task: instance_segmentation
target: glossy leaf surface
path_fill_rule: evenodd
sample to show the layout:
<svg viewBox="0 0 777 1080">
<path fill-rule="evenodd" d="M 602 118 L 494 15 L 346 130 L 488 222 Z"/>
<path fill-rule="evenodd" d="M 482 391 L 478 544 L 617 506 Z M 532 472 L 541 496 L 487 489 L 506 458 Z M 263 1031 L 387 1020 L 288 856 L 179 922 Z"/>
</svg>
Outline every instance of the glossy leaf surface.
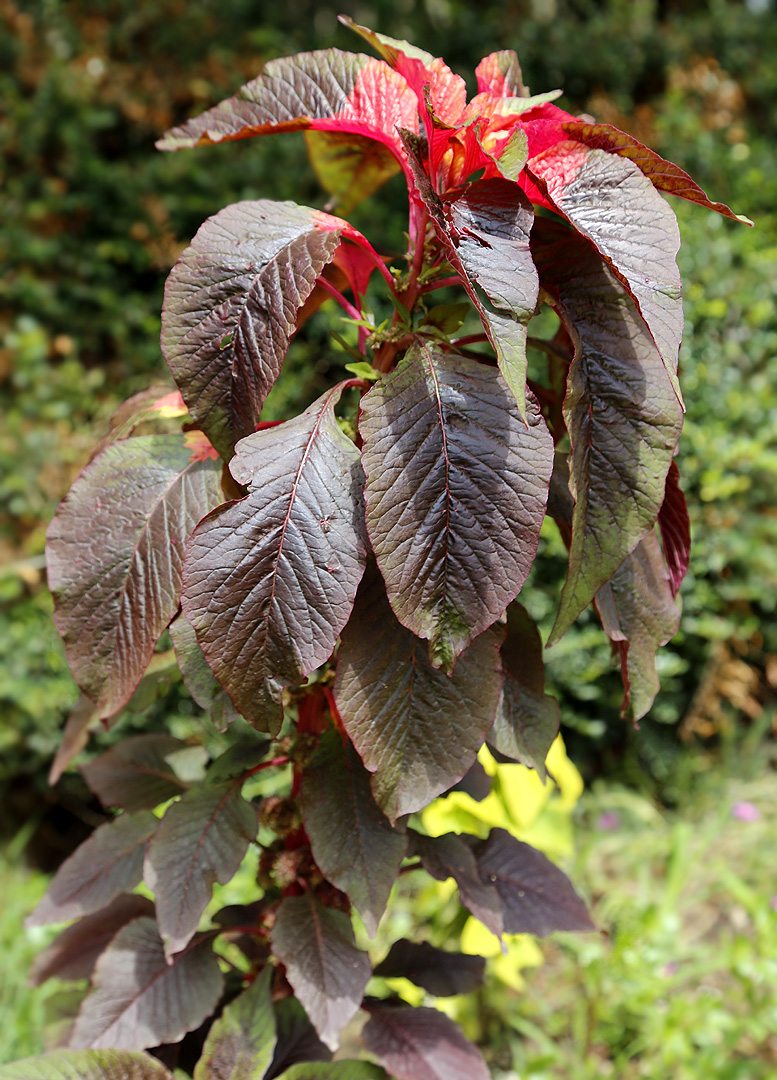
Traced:
<svg viewBox="0 0 777 1080">
<path fill-rule="evenodd" d="M 569 460 L 570 488 L 575 500 L 568 574 L 550 643 L 557 641 L 654 523 L 664 498 L 666 477 L 682 426 L 682 413 L 656 349 L 629 297 L 586 242 L 569 238 L 537 251 L 543 285 L 556 295 L 560 312 L 577 347 L 569 372 L 564 414 L 572 448 Z"/>
<path fill-rule="evenodd" d="M 83 1003 L 71 1041 L 74 1049 L 96 1048 L 143 1049 L 178 1040 L 188 1031 L 194 1030 L 215 1007 L 222 990 L 223 979 L 215 956 L 208 941 L 202 941 L 167 962 L 162 941 L 153 920 L 140 917 L 122 929 L 99 959 L 95 970 L 94 987 Z"/>
<path fill-rule="evenodd" d="M 462 654 L 451 677 L 430 666 L 426 644 L 398 622 L 389 605 L 380 575 L 371 567 L 359 592 L 353 614 L 342 635 L 334 693 L 341 719 L 366 768 L 374 774 L 370 785 L 377 802 L 391 821 L 422 808 L 466 774 L 493 723 L 502 690 L 498 650 L 502 634 L 496 627 L 484 633 Z"/>
<path fill-rule="evenodd" d="M 426 942 L 416 943 L 402 939 L 393 944 L 388 955 L 374 970 L 375 975 L 386 977 L 405 977 L 435 996 L 450 996 L 469 993 L 482 984 L 485 970 L 485 961 L 484 957 L 449 952 L 435 947 Z"/>
<path fill-rule="evenodd" d="M 558 733 L 560 724 L 560 711 L 557 699 L 546 693 L 542 643 L 538 629 L 522 606 L 514 602 L 507 610 L 507 634 L 500 651 L 504 679 L 503 694 L 494 725 L 488 737 L 489 744 L 506 757 L 535 769 L 544 780 L 546 774 L 545 760 L 552 743 Z"/>
<path fill-rule="evenodd" d="M 98 912 L 123 893 L 129 893 L 141 881 L 145 846 L 159 823 L 150 811 L 140 811 L 132 814 L 124 813 L 112 821 L 98 827 L 60 867 L 45 895 L 27 921 L 27 925 L 32 926 L 64 921 Z"/>
<path fill-rule="evenodd" d="M 407 847 L 406 834 L 392 827 L 375 802 L 370 786 L 370 776 L 352 745 L 331 727 L 324 735 L 318 747 L 306 764 L 301 791 L 304 823 L 315 861 L 327 879 L 346 894 L 359 912 L 370 935 L 374 936 Z"/>
<path fill-rule="evenodd" d="M 370 1009 L 370 1017 L 361 1035 L 367 1048 L 396 1080 L 462 1080 L 490 1080 L 490 1074 L 478 1049 L 463 1036 L 459 1027 L 448 1017 L 434 1009 L 403 1006 L 383 1006 L 373 1005 Z"/>
<path fill-rule="evenodd" d="M 648 712 L 659 689 L 659 681 L 655 665 L 657 648 L 671 640 L 679 626 L 680 614 L 672 592 L 670 575 L 655 533 L 650 531 L 610 580 L 597 594 L 596 603 L 605 632 L 618 646 L 625 691 L 621 715 L 635 722 Z"/>
<path fill-rule="evenodd" d="M 227 783 L 194 788 L 168 808 L 148 848 L 145 863 L 145 881 L 155 894 L 158 925 L 168 959 L 186 946 L 197 929 L 200 917 L 210 900 L 214 883 L 226 884 L 236 873 L 251 841 L 255 839 L 258 827 L 256 810 L 242 798 L 238 784 Z"/>
<path fill-rule="evenodd" d="M 585 905 L 574 889 L 567 876 L 536 849 L 515 839 L 505 829 L 493 829 L 484 845 L 476 853 L 478 868 L 483 880 L 494 885 L 501 898 L 504 915 L 504 930 L 509 933 L 529 933 L 545 936 L 556 930 L 589 931 L 596 929 Z"/>
<path fill-rule="evenodd" d="M 129 811 L 151 809 L 186 790 L 186 784 L 177 777 L 168 759 L 187 745 L 180 740 L 166 734 L 147 734 L 128 737 L 81 767 L 81 771 L 91 791 L 96 794 L 104 806 L 117 806 Z"/>
<path fill-rule="evenodd" d="M 299 897 L 287 897 L 281 901 L 271 935 L 274 952 L 286 966 L 287 977 L 323 1042 L 333 1050 L 338 1048 L 340 1031 L 360 1007 L 365 987 L 371 975 L 371 967 L 368 956 L 356 947 L 350 920 L 344 913 L 322 905 L 309 893 Z"/>
<path fill-rule="evenodd" d="M 267 966 L 249 987 L 227 1006 L 210 1029 L 200 1058 L 194 1070 L 194 1080 L 262 1080 L 272 1060 L 275 1043 L 275 1024 L 271 994 L 272 966 Z"/>
<path fill-rule="evenodd" d="M 337 425 L 333 408 L 342 390 L 338 387 L 328 392 L 299 417 L 255 434 L 240 443 L 230 467 L 236 480 L 251 487 L 248 496 L 215 512 L 194 532 L 187 552 L 182 603 L 209 664 L 242 714 L 259 729 L 276 735 L 282 721 L 281 687 L 298 684 L 331 655 L 339 634 L 350 614 L 366 559 L 362 494 L 363 476 L 357 450 Z"/>
<path fill-rule="evenodd" d="M 364 442 L 362 454 L 367 480 L 365 492 L 367 527 L 393 610 L 402 624 L 419 637 L 428 638 L 431 664 L 450 672 L 462 650 L 503 614 L 524 583 L 536 553 L 553 460 L 552 440 L 535 401 L 527 402 L 528 427 L 517 415 L 512 395 L 498 372 L 467 358 L 446 354 L 435 345 L 423 344 L 410 350 L 395 369 L 371 389 L 362 402 L 360 429 Z"/>
<path fill-rule="evenodd" d="M 84 469 L 55 515 L 47 533 L 47 561 L 50 587 L 55 597 L 55 618 L 75 680 L 97 707 L 100 719 L 111 715 L 127 702 L 151 660 L 156 642 L 178 607 L 184 546 L 197 521 L 221 502 L 220 463 L 202 455 L 202 446 L 190 435 L 145 436 L 113 443 Z"/>
</svg>

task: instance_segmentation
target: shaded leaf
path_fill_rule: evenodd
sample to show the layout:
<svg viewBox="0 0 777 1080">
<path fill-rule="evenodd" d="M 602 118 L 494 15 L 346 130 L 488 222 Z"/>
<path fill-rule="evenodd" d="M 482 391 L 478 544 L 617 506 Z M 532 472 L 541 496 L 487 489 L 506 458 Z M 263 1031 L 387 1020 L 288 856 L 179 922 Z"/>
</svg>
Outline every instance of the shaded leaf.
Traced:
<svg viewBox="0 0 777 1080">
<path fill-rule="evenodd" d="M 97 709 L 86 695 L 82 694 L 68 715 L 60 742 L 48 775 L 48 782 L 51 787 L 56 784 L 69 764 L 88 744 L 90 729 L 98 724 Z"/>
<path fill-rule="evenodd" d="M 273 968 L 268 965 L 251 986 L 230 1003 L 210 1029 L 200 1058 L 194 1070 L 194 1080 L 262 1080 L 272 1059 L 275 1046 L 275 1022 L 272 1004 L 271 987 Z"/>
<path fill-rule="evenodd" d="M 543 286 L 555 295 L 561 315 L 577 347 L 569 372 L 564 414 L 572 448 L 569 458 L 570 488 L 575 499 L 568 576 L 549 643 L 556 642 L 652 526 L 664 499 L 666 477 L 682 426 L 682 412 L 657 351 L 634 306 L 588 243 L 567 234 L 562 241 L 536 250 Z M 553 237 L 559 233 L 546 227 L 541 235 Z"/>
<path fill-rule="evenodd" d="M 291 985 L 324 1043 L 335 1051 L 338 1045 L 340 1032 L 360 1007 L 365 987 L 371 975 L 371 967 L 368 956 L 356 947 L 350 920 L 340 911 L 322 906 L 309 892 L 299 897 L 287 897 L 281 901 L 271 935 L 273 951 L 284 964 Z"/>
<path fill-rule="evenodd" d="M 655 665 L 655 658 L 658 647 L 670 641 L 679 628 L 680 614 L 672 592 L 670 575 L 655 533 L 651 531 L 624 562 L 608 584 L 597 592 L 596 604 L 605 632 L 618 648 L 625 691 L 621 713 L 624 718 L 637 721 L 648 712 L 660 687 Z"/>
<path fill-rule="evenodd" d="M 469 993 L 482 984 L 485 970 L 485 961 L 484 957 L 449 952 L 434 947 L 427 942 L 417 944 L 402 938 L 393 944 L 387 957 L 373 970 L 373 974 L 384 977 L 405 977 L 435 996 L 450 996 Z"/>
<path fill-rule="evenodd" d="M 258 728 L 276 735 L 282 722 L 281 687 L 300 684 L 308 674 L 327 660 L 351 611 L 366 557 L 362 502 L 363 477 L 357 449 L 338 427 L 334 411 L 342 386 L 330 390 L 299 417 L 243 439 L 230 466 L 236 481 L 250 485 L 249 496 L 214 513 L 194 532 L 187 551 L 183 611 L 197 631 L 198 640 L 212 669 L 242 714 Z"/>
<path fill-rule="evenodd" d="M 704 192 L 689 175 L 676 165 L 662 158 L 654 151 L 642 144 L 632 136 L 609 125 L 578 120 L 566 120 L 562 125 L 564 132 L 574 139 L 593 149 L 598 149 L 627 158 L 636 164 L 658 189 L 715 211 L 726 217 L 750 225 L 754 224 L 747 218 L 736 214 L 725 204 L 710 201 Z"/>
<path fill-rule="evenodd" d="M 258 828 L 256 810 L 241 797 L 239 784 L 226 783 L 191 789 L 167 810 L 147 850 L 145 864 L 145 880 L 155 896 L 159 929 L 168 959 L 186 946 L 197 929 L 200 918 L 210 900 L 214 883 L 226 884 L 236 873 Z"/>
<path fill-rule="evenodd" d="M 634 162 L 599 149 L 592 149 L 568 139 L 529 159 L 526 171 L 543 185 L 553 208 L 567 218 L 577 231 L 592 242 L 633 298 L 658 350 L 678 400 L 682 401 L 677 376 L 677 363 L 683 323 L 680 278 L 675 259 L 680 243 L 679 229 L 673 211 Z"/>
<path fill-rule="evenodd" d="M 148 734 L 128 737 L 81 767 L 81 772 L 89 787 L 105 806 L 118 806 L 128 811 L 151 809 L 186 790 L 187 785 L 176 775 L 170 762 L 171 757 L 186 747 L 184 742 L 166 734 Z"/>
<path fill-rule="evenodd" d="M 178 607 L 184 546 L 191 530 L 206 513 L 222 501 L 219 462 L 198 458 L 187 435 L 143 436 L 112 444 L 84 469 L 56 513 L 47 533 L 48 580 L 55 599 L 55 622 L 62 637 L 72 674 L 83 691 L 97 706 L 99 719 L 110 716 L 126 703 L 151 660 L 155 644 Z"/>
<path fill-rule="evenodd" d="M 295 997 L 288 997 L 275 1003 L 276 1044 L 273 1059 L 265 1080 L 272 1080 L 294 1063 L 330 1061 L 333 1052 L 320 1040 L 303 1007 Z"/>
<path fill-rule="evenodd" d="M 680 476 L 678 467 L 673 460 L 667 475 L 664 500 L 658 516 L 658 520 L 664 552 L 670 576 L 670 583 L 673 597 L 677 595 L 689 565 L 691 544 L 690 522 L 685 497 L 679 483 Z"/>
<path fill-rule="evenodd" d="M 30 984 L 36 987 L 53 976 L 66 980 L 78 980 L 90 977 L 97 959 L 119 929 L 134 919 L 143 916 L 154 916 L 154 904 L 143 896 L 122 894 L 103 909 L 83 918 L 60 933 L 37 957 L 32 967 L 29 978 Z"/>
<path fill-rule="evenodd" d="M 327 131 L 307 130 L 305 136 L 310 161 L 322 186 L 332 197 L 332 209 L 346 216 L 352 209 L 400 171 L 400 165 L 395 153 L 384 143 L 364 135 L 353 134 L 347 131 Z"/>
<path fill-rule="evenodd" d="M 528 322 L 533 317 L 538 298 L 539 280 L 529 247 L 529 236 L 534 219 L 533 207 L 516 183 L 502 177 L 470 183 L 461 196 L 444 200 L 444 212 L 447 228 L 443 238 L 450 262 L 462 273 L 463 284 L 478 310 L 487 334 L 496 353 L 500 371 L 518 404 L 522 416 L 526 410 L 526 343 Z M 500 167 L 507 169 L 517 149 L 519 157 L 511 164 L 523 166 L 523 153 L 517 141 Z M 474 286 L 479 286 L 497 310 L 493 313 L 482 302 Z"/>
<path fill-rule="evenodd" d="M 207 940 L 194 944 L 168 962 L 154 920 L 140 917 L 119 931 L 96 964 L 93 990 L 85 999 L 76 1023 L 71 1045 L 76 1049 L 95 1048 L 142 1049 L 180 1040 L 185 1033 L 198 1027 L 216 1006 L 222 990 L 223 980 L 216 958 Z"/>
<path fill-rule="evenodd" d="M 560 711 L 557 699 L 545 693 L 545 680 L 542 643 L 538 629 L 524 608 L 519 603 L 513 603 L 507 610 L 507 634 L 500 651 L 504 678 L 503 694 L 494 725 L 488 737 L 488 743 L 507 758 L 535 769 L 544 780 L 546 775 L 545 762 L 550 747 L 559 731 Z"/>
<path fill-rule="evenodd" d="M 247 735 L 233 742 L 226 751 L 213 761 L 207 772 L 206 780 L 210 784 L 222 783 L 240 776 L 250 769 L 264 760 L 271 745 L 271 740 L 259 736 Z"/>
<path fill-rule="evenodd" d="M 380 1066 L 360 1060 L 342 1060 L 335 1062 L 323 1062 L 296 1064 L 280 1075 L 279 1080 L 386 1080 L 386 1073 Z"/>
<path fill-rule="evenodd" d="M 461 903 L 496 936 L 501 936 L 504 930 L 501 899 L 493 884 L 484 883 L 479 872 L 473 851 L 461 837 L 451 832 L 437 837 L 428 837 L 408 829 L 410 853 L 419 857 L 424 868 L 436 880 L 443 881 L 452 877 L 457 885 Z"/>
<path fill-rule="evenodd" d="M 134 395 L 120 405 L 111 418 L 110 429 L 92 453 L 90 460 L 98 456 L 107 446 L 116 441 L 128 438 L 139 425 L 146 421 L 187 416 L 188 411 L 179 391 L 175 390 L 169 386 L 156 385 Z"/>
<path fill-rule="evenodd" d="M 62 863 L 46 893 L 34 911 L 27 919 L 26 925 L 33 926 L 65 921 L 98 912 L 123 893 L 129 893 L 141 881 L 145 846 L 159 823 L 149 810 L 131 814 L 127 812 L 101 826 Z"/>
<path fill-rule="evenodd" d="M 391 821 L 422 808 L 466 774 L 491 727 L 502 690 L 498 651 L 503 631 L 496 627 L 479 636 L 461 656 L 451 677 L 431 667 L 425 643 L 399 624 L 389 605 L 381 577 L 374 566 L 367 571 L 351 619 L 342 634 L 334 693 L 341 720 L 367 769 L 374 774 L 371 783 L 374 798 Z"/>
<path fill-rule="evenodd" d="M 261 200 L 233 203 L 205 222 L 179 259 L 167 280 L 162 315 L 162 349 L 194 419 L 226 459 L 231 457 L 235 441 L 255 431 L 262 406 L 277 377 L 296 324 L 296 315 L 314 288 L 318 276 L 333 257 L 348 223 L 294 203 Z"/>
<path fill-rule="evenodd" d="M 428 641 L 431 664 L 451 672 L 459 654 L 499 617 L 524 584 L 536 553 L 553 461 L 552 440 L 535 400 L 528 401 L 528 427 L 516 413 L 512 395 L 497 372 L 470 359 L 445 353 L 437 346 L 424 343 L 409 350 L 396 369 L 376 384 L 362 400 L 360 429 L 364 442 L 362 457 L 367 477 L 365 493 L 367 528 L 392 607 L 403 625 Z"/>
<path fill-rule="evenodd" d="M 301 790 L 304 823 L 315 861 L 327 879 L 346 894 L 359 912 L 370 936 L 374 936 L 407 847 L 406 835 L 392 826 L 376 804 L 370 788 L 370 777 L 353 746 L 331 727 L 323 736 L 316 750 L 305 766 Z"/>
<path fill-rule="evenodd" d="M 171 624 L 169 629 L 177 660 L 185 686 L 197 704 L 209 713 L 214 724 L 219 731 L 225 731 L 230 723 L 239 715 L 227 693 L 221 686 L 209 666 L 202 650 L 197 641 L 194 628 L 181 612 Z"/>
<path fill-rule="evenodd" d="M 462 778 L 446 794 L 457 791 L 464 792 L 476 801 L 482 801 L 488 796 L 492 787 L 492 777 L 487 774 L 481 763 L 477 759 Z"/>
<path fill-rule="evenodd" d="M 362 1039 L 366 1047 L 397 1080 L 481 1080 L 490 1080 L 490 1074 L 478 1049 L 464 1037 L 460 1029 L 451 1019 L 434 1009 L 405 1006 L 384 1006 L 370 1004 L 370 1017 L 362 1032 Z"/>
<path fill-rule="evenodd" d="M 477 865 L 483 880 L 494 885 L 501 899 L 504 913 L 504 928 L 506 933 L 531 933 L 543 937 L 557 930 L 588 931 L 596 929 L 587 908 L 564 873 L 536 849 L 515 839 L 505 829 L 492 829 L 488 839 L 476 853 Z"/>
<path fill-rule="evenodd" d="M 0 1080 L 172 1080 L 172 1074 L 159 1062 L 145 1054 L 110 1050 L 99 1053 L 65 1050 L 60 1050 L 40 1056 L 26 1059 L 8 1065 L 0 1066 Z"/>
</svg>

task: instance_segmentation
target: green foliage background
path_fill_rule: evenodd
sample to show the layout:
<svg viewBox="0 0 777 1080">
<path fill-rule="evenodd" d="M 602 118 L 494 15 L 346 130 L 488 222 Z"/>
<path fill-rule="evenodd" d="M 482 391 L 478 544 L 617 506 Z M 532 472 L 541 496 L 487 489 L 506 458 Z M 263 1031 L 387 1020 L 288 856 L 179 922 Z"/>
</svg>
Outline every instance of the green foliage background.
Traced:
<svg viewBox="0 0 777 1080">
<path fill-rule="evenodd" d="M 660 658 L 663 692 L 638 734 L 619 722 L 620 681 L 599 623 L 585 615 L 547 659 L 550 688 L 561 700 L 567 745 L 588 782 L 612 777 L 669 806 L 686 806 L 688 793 L 717 756 L 727 763 L 739 730 L 750 724 L 764 739 L 771 730 L 777 674 L 777 511 L 777 173 L 773 167 L 777 125 L 777 15 L 774 4 L 717 0 L 486 0 L 370 0 L 364 3 L 270 5 L 252 0 L 0 0 L 0 655 L 0 834 L 14 834 L 22 820 L 38 823 L 38 861 L 51 864 L 73 844 L 73 822 L 51 824 L 48 805 L 65 802 L 80 820 L 89 816 L 76 776 L 62 778 L 59 795 L 48 795 L 44 779 L 67 712 L 78 698 L 51 623 L 42 556 L 46 523 L 122 399 L 153 381 L 168 381 L 158 344 L 161 291 L 170 266 L 206 216 L 239 198 L 288 198 L 319 207 L 325 201 L 307 164 L 302 138 L 287 136 L 177 154 L 158 155 L 152 143 L 162 131 L 234 91 L 272 57 L 332 45 L 357 51 L 361 45 L 335 21 L 337 10 L 442 55 L 470 82 L 477 59 L 495 48 L 515 47 L 533 91 L 564 87 L 563 106 L 624 127 L 690 172 L 709 193 L 756 221 L 753 231 L 674 200 L 682 231 L 686 321 L 681 367 L 688 411 L 679 462 L 694 527 L 694 556 L 684 589 L 682 630 Z M 296 341 L 268 409 L 275 418 L 314 399 L 350 358 L 327 341 L 336 316 L 325 316 Z M 181 735 L 197 722 L 190 699 L 168 675 L 101 742 L 102 746 L 137 726 L 165 724 Z M 547 632 L 564 577 L 564 550 L 549 528 L 522 600 Z M 394 182 L 354 214 L 354 223 L 385 249 L 401 250 L 403 191 Z M 769 1075 L 733 1069 L 720 1077 Z M 704 753 L 688 749 L 703 737 Z"/>
</svg>

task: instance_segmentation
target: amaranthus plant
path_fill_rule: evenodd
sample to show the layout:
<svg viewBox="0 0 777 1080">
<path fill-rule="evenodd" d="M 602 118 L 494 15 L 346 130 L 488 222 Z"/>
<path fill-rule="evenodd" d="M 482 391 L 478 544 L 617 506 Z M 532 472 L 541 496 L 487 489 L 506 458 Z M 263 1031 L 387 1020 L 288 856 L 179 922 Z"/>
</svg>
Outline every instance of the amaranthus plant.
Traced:
<svg viewBox="0 0 777 1080">
<path fill-rule="evenodd" d="M 106 807 L 120 808 L 62 867 L 31 922 L 75 920 L 41 956 L 35 977 L 89 978 L 90 985 L 61 1050 L 41 1064 L 0 1069 L 0 1076 L 170 1076 L 159 1059 L 207 1077 L 303 1079 L 486 1080 L 481 1054 L 442 1012 L 365 994 L 374 969 L 351 929 L 352 908 L 373 936 L 400 871 L 455 879 L 461 903 L 496 935 L 595 929 L 586 907 L 564 874 L 539 852 L 497 828 L 487 838 L 425 835 L 418 812 L 465 778 L 482 746 L 540 772 L 559 727 L 559 705 L 545 693 L 540 634 L 517 599 L 533 564 L 545 515 L 554 519 L 569 549 L 569 567 L 550 644 L 592 603 L 621 660 L 626 718 L 642 717 L 658 690 L 654 654 L 679 626 L 675 597 L 689 562 L 689 521 L 673 458 L 684 418 L 677 369 L 682 323 L 677 222 L 663 191 L 734 218 L 680 170 L 623 132 L 552 105 L 560 90 L 531 97 L 512 50 L 490 54 L 477 66 L 478 93 L 468 103 L 464 83 L 439 58 L 347 21 L 382 58 L 330 49 L 273 61 L 235 96 L 167 134 L 158 146 L 171 150 L 301 130 L 332 210 L 344 214 L 400 172 L 410 195 L 405 256 L 387 258 L 341 216 L 288 202 L 243 201 L 208 219 L 168 276 L 162 315 L 162 347 L 178 391 L 153 390 L 130 402 L 58 511 L 48 534 L 48 573 L 70 666 L 96 717 L 106 721 L 128 702 L 168 625 L 185 684 L 224 730 L 233 719 L 243 735 L 197 779 L 188 747 L 165 733 L 130 737 L 82 768 L 87 782 Z M 283 424 L 262 421 L 262 410 L 297 328 L 331 297 L 359 330 L 352 375 Z M 465 992 L 482 977 L 482 962 L 417 942 L 398 942 L 378 974 L 402 974 L 436 994 Z M 262 849 L 254 900 L 212 913 L 212 885 L 229 882 L 257 842 Z M 359 1009 L 369 1016 L 359 1035 L 368 1059 L 326 1063 Z M 365 299 L 374 278 L 392 301 L 393 317 L 376 326 Z M 142 419 L 185 416 L 180 433 L 130 437 Z M 557 315 L 551 336 L 529 336 L 529 323 L 546 306 Z M 337 414 L 345 390 L 359 391 L 358 417 Z M 434 304 L 435 291 L 454 288 L 459 301 Z M 471 311 L 483 326 L 458 334 Z M 156 900 L 133 892 L 143 879 Z"/>
</svg>

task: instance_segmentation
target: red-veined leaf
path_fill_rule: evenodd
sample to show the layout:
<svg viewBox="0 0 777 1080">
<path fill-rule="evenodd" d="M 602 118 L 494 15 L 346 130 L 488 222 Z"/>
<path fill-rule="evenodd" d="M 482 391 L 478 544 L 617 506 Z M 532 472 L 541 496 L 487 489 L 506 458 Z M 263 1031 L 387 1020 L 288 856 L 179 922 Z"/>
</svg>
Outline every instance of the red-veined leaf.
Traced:
<svg viewBox="0 0 777 1080">
<path fill-rule="evenodd" d="M 275 1046 L 275 1021 L 272 1003 L 271 982 L 274 969 L 271 965 L 265 968 L 249 987 L 228 1005 L 210 1029 L 201 1056 L 194 1069 L 193 1080 L 258 1080 L 265 1075 L 272 1060 Z"/>
<path fill-rule="evenodd" d="M 186 790 L 187 784 L 177 777 L 169 759 L 187 746 L 184 742 L 166 734 L 148 734 L 128 737 L 80 768 L 89 787 L 105 806 L 117 806 L 129 811 L 151 809 Z"/>
<path fill-rule="evenodd" d="M 376 801 L 393 823 L 399 816 L 419 810 L 466 774 L 493 723 L 502 689 L 498 652 L 503 633 L 496 627 L 479 636 L 460 657 L 452 677 L 430 666 L 426 644 L 398 622 L 387 601 L 383 581 L 374 566 L 367 571 L 351 619 L 342 634 L 334 693 L 341 720 L 365 765 L 373 775 L 371 785 Z"/>
<path fill-rule="evenodd" d="M 360 429 L 364 442 L 362 457 L 367 477 L 365 493 L 367 528 L 392 607 L 401 623 L 420 637 L 428 638 L 431 664 L 450 672 L 462 650 L 499 617 L 521 589 L 536 554 L 553 460 L 552 440 L 535 400 L 528 400 L 528 426 L 519 418 L 508 387 L 495 370 L 425 343 L 411 348 L 395 370 L 379 381 L 362 400 Z"/>
<path fill-rule="evenodd" d="M 281 901 L 271 935 L 274 954 L 284 963 L 289 981 L 322 1040 L 333 1050 L 337 1049 L 340 1032 L 360 1007 L 365 987 L 371 975 L 371 967 L 368 956 L 356 947 L 350 920 L 343 912 L 322 906 L 309 892 L 299 897 L 287 897 Z"/>
<path fill-rule="evenodd" d="M 558 930 L 589 931 L 596 929 L 586 906 L 565 874 L 541 853 L 534 848 L 513 838 L 505 829 L 492 829 L 487 841 L 476 852 L 477 865 L 483 881 L 494 885 L 500 895 L 504 916 L 504 930 L 508 933 L 531 933 L 541 937 Z"/>
<path fill-rule="evenodd" d="M 315 861 L 327 879 L 346 894 L 359 912 L 370 935 L 375 935 L 407 847 L 406 834 L 392 827 L 376 804 L 370 788 L 370 777 L 353 746 L 334 729 L 329 729 L 322 738 L 318 747 L 305 766 L 301 790 L 304 823 Z"/>
<path fill-rule="evenodd" d="M 658 516 L 658 521 L 665 555 L 670 575 L 670 583 L 673 596 L 677 595 L 689 565 L 691 544 L 690 523 L 685 497 L 679 483 L 680 475 L 676 462 L 673 461 L 667 475 L 664 500 Z"/>
<path fill-rule="evenodd" d="M 570 488 L 575 500 L 568 576 L 549 644 L 558 640 L 654 524 L 664 498 L 666 477 L 682 426 L 682 413 L 656 348 L 629 298 L 588 242 L 566 231 L 561 241 L 535 250 L 543 285 L 556 299 L 560 314 L 577 348 L 569 373 L 563 410 L 572 448 L 569 458 Z M 559 231 L 546 227 L 541 235 L 554 237 Z"/>
<path fill-rule="evenodd" d="M 431 945 L 427 942 L 415 943 L 401 938 L 394 943 L 385 959 L 373 970 L 373 974 L 387 978 L 396 977 L 405 977 L 435 996 L 450 996 L 469 993 L 482 985 L 485 967 L 485 958 L 478 956 L 448 952 Z"/>
<path fill-rule="evenodd" d="M 436 837 L 428 837 L 409 829 L 409 853 L 419 857 L 424 869 L 437 880 L 442 881 L 453 878 L 457 884 L 460 900 L 464 907 L 498 937 L 504 932 L 504 925 L 501 899 L 494 885 L 483 881 L 471 847 L 457 834 L 449 833 Z"/>
<path fill-rule="evenodd" d="M 159 929 L 168 959 L 187 945 L 197 929 L 200 917 L 210 900 L 214 883 L 226 884 L 238 870 L 249 844 L 256 836 L 258 826 L 256 810 L 240 796 L 239 784 L 227 783 L 192 789 L 168 808 L 146 852 L 145 879 L 155 896 Z"/>
<path fill-rule="evenodd" d="M 28 927 L 65 921 L 98 912 L 121 894 L 130 892 L 141 881 L 145 846 L 159 823 L 148 810 L 132 814 L 124 813 L 112 821 L 100 826 L 60 867 L 45 895 L 27 921 Z"/>
<path fill-rule="evenodd" d="M 560 711 L 557 699 L 545 693 L 545 679 L 542 655 L 542 643 L 538 629 L 521 605 L 514 603 L 507 609 L 507 634 L 500 651 L 504 678 L 503 695 L 493 728 L 488 737 L 488 743 L 504 756 L 534 768 L 544 780 L 546 775 L 545 760 L 551 745 L 558 734 L 560 723 Z"/>
<path fill-rule="evenodd" d="M 97 707 L 99 718 L 109 717 L 127 702 L 152 658 L 156 642 L 178 608 L 183 554 L 187 537 L 199 520 L 222 501 L 220 463 L 194 452 L 186 435 L 141 436 L 111 444 L 84 469 L 55 515 L 47 534 L 48 581 L 55 598 L 55 618 L 75 680 Z"/>
<path fill-rule="evenodd" d="M 172 1080 L 172 1074 L 158 1061 L 143 1053 L 110 1050 L 102 1052 L 58 1050 L 53 1052 L 0 1067 L 0 1080 Z"/>
<path fill-rule="evenodd" d="M 648 712 L 660 687 L 655 665 L 657 648 L 671 640 L 679 627 L 680 613 L 673 594 L 670 575 L 655 531 L 647 534 L 614 575 L 609 583 L 603 586 L 596 595 L 596 606 L 608 637 L 617 644 L 625 690 L 621 716 L 635 722 Z"/>
<path fill-rule="evenodd" d="M 187 550 L 182 608 L 195 629 L 207 661 L 243 716 L 260 729 L 276 734 L 282 721 L 281 687 L 298 684 L 329 657 L 350 614 L 366 557 L 362 492 L 363 478 L 358 451 L 337 425 L 334 408 L 342 389 L 342 385 L 328 392 L 299 417 L 243 439 L 230 466 L 236 480 L 251 487 L 248 496 L 211 514 L 195 532 Z"/>
<path fill-rule="evenodd" d="M 180 1040 L 185 1033 L 198 1027 L 216 1006 L 222 991 L 223 977 L 208 940 L 197 942 L 168 962 L 154 920 L 140 917 L 121 929 L 96 964 L 93 989 L 82 1005 L 71 1040 L 73 1049 L 144 1049 Z"/>
<path fill-rule="evenodd" d="M 369 1019 L 362 1032 L 362 1039 L 366 1047 L 397 1080 L 490 1080 L 490 1074 L 478 1049 L 464 1037 L 459 1027 L 451 1019 L 434 1009 L 371 1003 Z"/>
</svg>

